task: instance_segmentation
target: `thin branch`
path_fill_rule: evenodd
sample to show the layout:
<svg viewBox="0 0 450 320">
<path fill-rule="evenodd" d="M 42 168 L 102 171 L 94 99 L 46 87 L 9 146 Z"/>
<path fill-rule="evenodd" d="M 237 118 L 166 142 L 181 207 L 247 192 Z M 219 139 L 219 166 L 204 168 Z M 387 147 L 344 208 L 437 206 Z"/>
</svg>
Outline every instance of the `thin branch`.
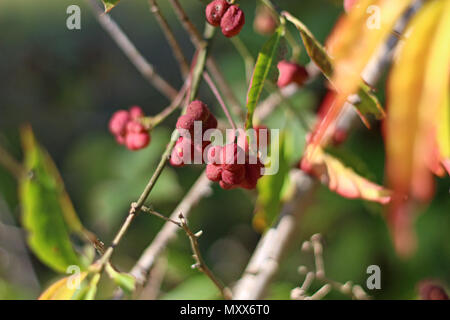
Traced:
<svg viewBox="0 0 450 320">
<path fill-rule="evenodd" d="M 176 38 L 166 19 L 162 14 L 156 0 L 149 0 L 148 3 L 149 3 L 150 11 L 154 14 L 156 19 L 166 38 L 171 48 L 175 58 L 179 64 L 180 70 L 184 78 L 188 77 L 189 71 L 189 65 L 186 58 L 183 53 L 181 47 L 176 39 Z"/>
<path fill-rule="evenodd" d="M 316 187 L 318 183 L 297 168 L 290 173 L 291 180 L 295 187 L 290 201 L 286 202 L 281 211 L 278 223 L 273 227 L 268 230 L 259 242 L 241 278 L 237 283 L 233 291 L 233 299 L 237 300 L 258 299 L 262 298 L 268 285 L 275 275 L 279 267 L 279 263 L 283 255 L 289 246 L 290 240 L 297 232 L 297 225 L 304 211 L 308 206 Z"/>
<path fill-rule="evenodd" d="M 205 274 L 214 284 L 218 289 L 224 298 L 228 300 L 232 298 L 230 289 L 224 286 L 216 277 L 206 264 L 202 256 L 199 248 L 198 239 L 201 235 L 202 231 L 196 233 L 192 232 L 188 226 L 186 218 L 180 212 L 178 216 L 179 221 L 175 221 L 174 219 L 165 216 L 147 207 L 143 207 L 142 211 L 153 215 L 175 225 L 180 228 L 184 230 L 190 241 L 191 247 L 193 252 L 193 256 L 196 262 L 192 267 L 197 269 Z"/>
<path fill-rule="evenodd" d="M 154 68 L 141 54 L 114 20 L 109 15 L 104 13 L 95 0 L 87 0 L 94 13 L 96 18 L 100 24 L 116 43 L 123 52 L 135 66 L 136 68 L 149 83 L 153 85 L 156 89 L 170 100 L 173 100 L 177 94 L 177 90 L 174 88 L 159 75 L 155 72 Z"/>
<path fill-rule="evenodd" d="M 329 279 L 325 276 L 325 272 L 323 260 L 323 247 L 320 234 L 314 234 L 309 241 L 305 241 L 302 245 L 302 251 L 307 252 L 312 252 L 314 257 L 315 271 L 310 271 L 305 265 L 301 265 L 298 270 L 300 274 L 306 274 L 305 278 L 301 287 L 294 288 L 291 292 L 291 298 L 295 300 L 314 300 L 321 299 L 333 289 L 354 299 L 361 300 L 368 300 L 370 298 L 362 288 L 358 285 L 353 285 L 350 281 L 343 283 Z M 315 279 L 316 279 L 325 284 L 317 292 L 310 296 L 307 295 L 307 291 Z"/>
<path fill-rule="evenodd" d="M 156 260 L 166 247 L 170 240 L 174 238 L 178 229 L 171 221 L 166 223 L 143 253 L 130 272 L 136 279 L 138 284 L 143 285 L 147 279 L 146 275 L 153 266 Z M 186 219 L 187 218 L 191 210 L 198 201 L 212 192 L 210 187 L 212 183 L 206 176 L 205 172 L 203 172 L 191 188 L 184 198 L 178 205 L 170 216 L 170 219 L 175 221 L 177 219 L 179 212 L 183 212 Z"/>
<path fill-rule="evenodd" d="M 187 222 L 183 215 L 180 212 L 179 218 L 181 222 L 181 226 L 186 233 L 190 240 L 192 250 L 193 250 L 194 254 L 193 256 L 197 263 L 192 267 L 196 268 L 205 274 L 215 285 L 221 293 L 224 299 L 228 300 L 232 298 L 230 289 L 226 287 L 217 279 L 209 268 L 204 261 L 200 252 L 198 243 L 198 239 L 202 233 L 201 231 L 195 234 L 188 228 Z"/>
<path fill-rule="evenodd" d="M 184 96 L 185 98 L 186 92 L 190 82 L 188 76 L 188 78 L 185 82 L 185 83 L 175 98 L 171 103 L 171 104 L 164 109 L 158 114 L 150 118 L 149 117 L 149 121 L 148 125 L 150 129 L 155 127 L 162 122 L 169 116 L 177 109 L 179 108 L 182 103 Z"/>
<path fill-rule="evenodd" d="M 202 37 L 200 33 L 193 23 L 190 20 L 182 6 L 180 4 L 178 0 L 169 0 L 169 1 L 173 8 L 177 16 L 181 23 L 184 28 L 188 33 L 192 42 L 196 48 L 200 48 L 204 45 Z"/>
<path fill-rule="evenodd" d="M 232 109 L 235 114 L 241 117 L 245 115 L 244 114 L 240 104 L 233 92 L 231 88 L 225 79 L 213 57 L 208 57 L 207 64 L 207 69 L 211 74 L 221 91 L 224 95 L 227 100 L 230 104 Z M 178 0 L 169 0 L 175 12 L 183 27 L 189 35 L 192 42 L 197 49 L 201 48 L 203 45 L 203 40 L 199 31 L 191 21 L 183 8 L 180 4 Z"/>
<path fill-rule="evenodd" d="M 218 90 L 213 81 L 207 72 L 204 72 L 203 76 L 205 80 L 208 84 L 212 91 L 222 108 L 230 124 L 235 131 L 237 129 L 236 125 L 223 100 Z"/>
<path fill-rule="evenodd" d="M 95 265 L 97 272 L 101 272 L 110 259 L 116 246 L 117 246 L 125 233 L 128 229 L 136 215 L 141 209 L 153 189 L 163 170 L 170 156 L 176 142 L 179 136 L 179 132 L 175 129 L 172 133 L 170 142 L 168 143 L 164 152 L 161 157 L 156 169 L 136 203 L 132 203 L 127 217 L 124 223 L 119 230 L 110 247 L 105 252 L 105 253 Z M 208 54 L 211 41 L 214 34 L 214 29 L 208 25 L 205 29 L 205 46 L 200 51 L 194 67 L 190 91 L 190 96 L 189 101 L 192 101 L 197 94 L 199 86 L 205 67 L 206 58 Z"/>
</svg>

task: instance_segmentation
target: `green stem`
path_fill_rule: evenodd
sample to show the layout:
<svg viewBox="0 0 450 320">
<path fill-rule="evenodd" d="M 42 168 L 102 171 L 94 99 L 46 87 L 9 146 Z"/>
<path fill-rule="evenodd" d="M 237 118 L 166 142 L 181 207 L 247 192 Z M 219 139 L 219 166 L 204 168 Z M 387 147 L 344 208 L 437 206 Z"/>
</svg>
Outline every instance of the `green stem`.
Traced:
<svg viewBox="0 0 450 320">
<path fill-rule="evenodd" d="M 171 139 L 161 157 L 156 169 L 139 198 L 137 202 L 132 203 L 129 213 L 124 223 L 119 230 L 112 243 L 100 260 L 98 266 L 97 272 L 101 272 L 109 261 L 113 253 L 115 248 L 120 242 L 122 238 L 128 229 L 137 213 L 141 211 L 142 207 L 149 196 L 162 172 L 170 156 L 174 146 L 179 136 L 179 132 L 175 129 L 172 134 Z M 197 95 L 202 75 L 205 69 L 206 59 L 209 52 L 210 44 L 215 32 L 214 28 L 213 28 L 207 24 L 205 30 L 205 46 L 200 51 L 197 58 L 196 64 L 193 71 L 192 84 L 190 94 L 189 102 L 193 100 Z"/>
</svg>

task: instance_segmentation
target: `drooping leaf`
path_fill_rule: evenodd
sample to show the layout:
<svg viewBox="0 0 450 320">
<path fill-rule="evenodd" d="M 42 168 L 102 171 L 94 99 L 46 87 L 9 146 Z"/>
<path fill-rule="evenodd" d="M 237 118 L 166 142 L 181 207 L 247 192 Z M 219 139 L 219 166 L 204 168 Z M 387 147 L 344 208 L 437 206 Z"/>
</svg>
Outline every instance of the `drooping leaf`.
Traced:
<svg viewBox="0 0 450 320">
<path fill-rule="evenodd" d="M 434 180 L 430 170 L 438 161 L 439 152 L 435 152 L 436 148 L 436 132 L 439 125 L 440 107 L 445 106 L 449 88 L 450 50 L 450 1 L 428 1 L 410 23 L 411 34 L 405 41 L 395 62 L 391 73 L 387 90 L 389 105 L 388 112 L 386 149 L 387 153 L 387 177 L 396 199 L 389 212 L 389 221 L 398 253 L 405 255 L 412 253 L 414 246 L 414 236 L 412 228 L 412 212 L 414 208 L 414 200 L 427 201 L 432 197 L 434 189 Z"/>
<path fill-rule="evenodd" d="M 37 143 L 30 127 L 24 127 L 21 133 L 25 160 L 24 166 L 30 174 L 19 182 L 19 190 L 21 202 L 23 210 L 22 218 L 24 227 L 27 232 L 27 241 L 31 249 L 41 261 L 58 272 L 66 272 L 67 267 L 73 265 L 77 265 L 83 268 L 80 259 L 73 249 L 69 236 L 69 229 L 64 219 L 64 203 L 61 201 L 63 190 L 59 180 L 53 174 L 53 169 L 48 155 Z"/>
<path fill-rule="evenodd" d="M 253 73 L 252 78 L 247 95 L 247 112 L 245 128 L 247 129 L 252 127 L 253 115 L 255 109 L 259 99 L 269 72 L 273 64 L 274 64 L 277 51 L 281 36 L 283 35 L 284 29 L 280 26 L 267 42 L 265 43 L 258 56 Z"/>
<path fill-rule="evenodd" d="M 106 269 L 106 271 L 113 281 L 126 293 L 130 295 L 134 292 L 136 284 L 136 282 L 135 278 L 131 275 L 126 273 L 122 273 L 115 270 L 111 265 L 112 264 L 107 264 Z"/>
<path fill-rule="evenodd" d="M 333 66 L 331 60 L 326 52 L 324 48 L 320 43 L 314 36 L 310 30 L 299 20 L 286 11 L 282 13 L 286 18 L 286 19 L 293 23 L 300 33 L 302 40 L 304 44 L 309 57 L 310 57 L 321 70 L 324 75 L 328 78 L 332 77 L 333 71 Z"/>
<path fill-rule="evenodd" d="M 361 0 L 349 14 L 342 17 L 338 22 L 327 42 L 326 46 L 326 50 L 331 57 L 333 57 L 334 70 L 331 81 L 337 92 L 337 96 L 332 106 L 315 131 L 311 140 L 314 145 L 318 145 L 322 144 L 328 128 L 336 119 L 339 115 L 342 108 L 350 95 L 358 92 L 358 88 L 361 84 L 361 74 L 371 58 L 379 47 L 386 41 L 392 30 L 397 20 L 412 2 L 414 0 L 398 0 L 394 1 L 386 0 Z"/>
<path fill-rule="evenodd" d="M 354 199 L 358 198 L 383 204 L 387 204 L 391 198 L 391 192 L 383 187 L 370 181 L 359 175 L 350 168 L 346 167 L 343 163 L 334 157 L 326 153 L 320 148 L 315 148 L 311 145 L 308 145 L 301 163 L 301 169 L 315 176 L 331 190 L 346 198 Z"/>
<path fill-rule="evenodd" d="M 102 0 L 102 1 L 104 5 L 105 11 L 107 13 L 113 9 L 120 1 L 121 0 Z"/>
<path fill-rule="evenodd" d="M 85 278 L 86 278 L 87 274 L 85 271 L 76 276 L 75 275 L 63 278 L 54 283 L 41 294 L 38 299 L 41 300 L 71 300 L 76 292 L 81 288 L 79 287 Z"/>
<path fill-rule="evenodd" d="M 280 136 L 280 145 L 276 152 L 279 152 L 278 157 L 271 156 L 272 160 L 277 161 L 277 165 L 272 163 L 270 165 L 278 166 L 278 170 L 276 174 L 268 175 L 264 175 L 257 184 L 258 196 L 253 221 L 253 225 L 255 229 L 261 232 L 272 225 L 280 211 L 281 207 L 283 186 L 289 182 L 289 164 L 286 155 L 285 135 Z"/>
<path fill-rule="evenodd" d="M 332 81 L 333 73 L 333 59 L 328 54 L 325 49 L 306 26 L 299 20 L 287 12 L 283 12 L 283 14 L 288 20 L 294 24 L 299 31 L 308 54 L 311 59 L 321 70 L 328 80 Z M 378 119 L 382 119 L 386 115 L 376 96 L 371 92 L 370 88 L 360 80 L 360 87 L 358 92 L 359 100 L 354 105 L 365 125 L 369 127 L 369 123 L 366 116 L 370 114 L 374 115 Z"/>
</svg>

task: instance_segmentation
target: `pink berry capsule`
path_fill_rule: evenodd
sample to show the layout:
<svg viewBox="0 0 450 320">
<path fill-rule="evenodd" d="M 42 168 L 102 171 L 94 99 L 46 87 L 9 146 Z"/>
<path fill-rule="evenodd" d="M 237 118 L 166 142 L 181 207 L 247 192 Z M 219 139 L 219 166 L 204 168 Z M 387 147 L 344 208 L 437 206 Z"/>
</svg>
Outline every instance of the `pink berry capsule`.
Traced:
<svg viewBox="0 0 450 320">
<path fill-rule="evenodd" d="M 215 182 L 219 182 L 221 180 L 223 168 L 219 165 L 209 164 L 206 167 L 206 175 L 208 179 Z"/>
<path fill-rule="evenodd" d="M 181 116 L 180 116 L 177 121 L 176 126 L 177 129 L 183 129 L 191 131 L 195 130 L 194 129 L 194 123 L 196 120 L 189 114 L 185 114 Z"/>
<path fill-rule="evenodd" d="M 292 83 L 296 83 L 297 85 L 301 86 L 305 83 L 308 78 L 308 73 L 305 67 L 299 65 L 295 63 L 290 62 L 283 60 L 278 63 L 279 77 L 277 83 L 278 87 L 282 88 Z"/>
<path fill-rule="evenodd" d="M 241 183 L 244 180 L 245 176 L 245 165 L 240 165 L 238 169 L 234 171 L 224 170 L 223 169 L 222 176 L 222 181 L 227 184 L 230 185 L 237 185 Z"/>
<path fill-rule="evenodd" d="M 125 140 L 125 144 L 128 149 L 133 151 L 141 149 L 146 147 L 150 142 L 150 136 L 148 132 L 143 132 L 139 133 L 128 133 L 126 136 Z"/>
<path fill-rule="evenodd" d="M 205 10 L 207 22 L 216 27 L 220 25 L 221 20 L 223 16 L 229 7 L 230 6 L 228 2 L 224 0 L 215 0 L 208 4 Z"/>
<path fill-rule="evenodd" d="M 130 119 L 130 117 L 128 111 L 124 110 L 119 110 L 114 113 L 111 118 L 109 122 L 109 129 L 112 134 L 118 136 L 123 136 L 126 132 L 126 128 L 127 124 Z"/>
<path fill-rule="evenodd" d="M 243 27 L 245 23 L 245 16 L 243 11 L 236 5 L 231 5 L 228 9 L 223 16 L 221 20 L 220 25 L 222 32 L 226 37 L 232 37 L 238 35 Z"/>
<path fill-rule="evenodd" d="M 206 104 L 198 100 L 191 102 L 187 108 L 186 113 L 187 115 L 191 116 L 194 120 L 199 121 L 205 122 L 209 117 L 210 116 L 210 112 Z"/>
<path fill-rule="evenodd" d="M 139 117 L 143 117 L 144 115 L 142 108 L 138 106 L 132 106 L 129 110 L 129 114 L 131 119 L 134 120 L 138 119 Z"/>
</svg>

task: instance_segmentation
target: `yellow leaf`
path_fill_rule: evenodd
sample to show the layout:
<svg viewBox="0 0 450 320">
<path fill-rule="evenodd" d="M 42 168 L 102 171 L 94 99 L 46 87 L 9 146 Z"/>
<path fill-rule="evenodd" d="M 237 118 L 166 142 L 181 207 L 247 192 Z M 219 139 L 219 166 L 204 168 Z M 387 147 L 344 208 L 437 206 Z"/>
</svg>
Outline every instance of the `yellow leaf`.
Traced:
<svg viewBox="0 0 450 320">
<path fill-rule="evenodd" d="M 344 197 L 353 199 L 358 198 L 376 202 L 383 204 L 387 204 L 391 198 L 391 192 L 383 187 L 376 184 L 355 173 L 352 169 L 347 167 L 337 159 L 330 155 L 325 153 L 320 147 L 316 148 L 310 144 L 306 150 L 301 165 L 301 169 L 315 176 L 332 191 L 333 191 Z"/>
<path fill-rule="evenodd" d="M 73 296 L 77 289 L 78 289 L 76 283 L 80 284 L 84 280 L 87 275 L 87 272 L 81 272 L 78 276 L 74 275 L 67 277 L 61 279 L 53 284 L 48 288 L 39 296 L 38 300 L 70 300 Z M 77 276 L 79 278 L 73 278 Z"/>
<path fill-rule="evenodd" d="M 396 247 L 401 254 L 408 255 L 414 249 L 410 218 L 413 207 L 412 200 L 428 201 L 432 195 L 434 182 L 429 166 L 437 162 L 435 149 L 436 145 L 436 131 L 438 124 L 439 108 L 444 105 L 449 84 L 450 56 L 450 0 L 434 1 L 425 2 L 423 7 L 410 23 L 411 35 L 406 40 L 393 67 L 389 80 L 387 91 L 388 106 L 387 127 L 387 176 L 391 187 L 395 193 L 395 202 L 390 210 L 390 221 Z M 406 197 L 410 197 L 408 201 L 404 201 Z"/>
<path fill-rule="evenodd" d="M 331 81 L 335 87 L 338 93 L 332 107 L 315 132 L 311 140 L 314 145 L 320 145 L 326 133 L 328 126 L 332 124 L 339 115 L 341 110 L 349 95 L 356 93 L 361 81 L 361 74 L 371 58 L 379 47 L 386 41 L 399 17 L 412 2 L 412 0 L 361 0 L 358 4 L 349 14 L 342 17 L 337 24 L 327 41 L 326 46 L 327 51 L 334 60 L 334 73 Z"/>
</svg>

